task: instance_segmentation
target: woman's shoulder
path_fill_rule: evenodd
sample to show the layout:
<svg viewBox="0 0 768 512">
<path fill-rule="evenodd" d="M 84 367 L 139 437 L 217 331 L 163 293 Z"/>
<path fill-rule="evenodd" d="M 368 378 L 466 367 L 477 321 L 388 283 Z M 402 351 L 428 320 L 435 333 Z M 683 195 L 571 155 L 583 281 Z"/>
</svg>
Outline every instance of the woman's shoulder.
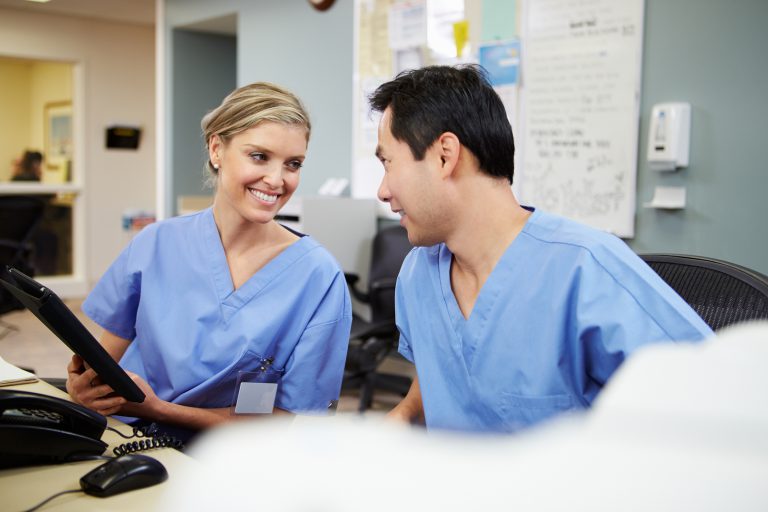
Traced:
<svg viewBox="0 0 768 512">
<path fill-rule="evenodd" d="M 326 248 L 317 240 L 309 235 L 304 235 L 291 246 L 296 249 L 296 260 L 303 266 L 308 268 L 323 269 L 332 272 L 342 272 L 340 264 L 330 251 Z"/>
<path fill-rule="evenodd" d="M 159 238 L 168 239 L 166 238 L 185 237 L 192 233 L 201 233 L 207 220 L 207 216 L 211 214 L 207 209 L 199 212 L 167 218 L 147 225 L 138 232 L 134 238 L 137 243 L 145 243 L 153 241 Z"/>
</svg>

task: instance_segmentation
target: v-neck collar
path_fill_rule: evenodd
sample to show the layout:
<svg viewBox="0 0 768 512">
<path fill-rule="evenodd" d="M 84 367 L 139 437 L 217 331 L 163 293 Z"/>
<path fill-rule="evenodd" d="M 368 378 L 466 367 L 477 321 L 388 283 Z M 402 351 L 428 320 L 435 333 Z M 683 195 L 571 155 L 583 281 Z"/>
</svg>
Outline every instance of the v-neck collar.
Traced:
<svg viewBox="0 0 768 512">
<path fill-rule="evenodd" d="M 290 245 L 269 261 L 236 290 L 234 286 L 223 246 L 214 218 L 212 208 L 208 208 L 203 214 L 203 237 L 204 245 L 201 249 L 210 262 L 210 275 L 226 322 L 233 314 L 257 295 L 274 279 L 294 263 L 310 249 L 316 245 L 315 241 L 306 235 Z"/>
<path fill-rule="evenodd" d="M 504 289 L 515 284 L 511 282 L 510 275 L 513 269 L 505 263 L 508 259 L 513 259 L 518 251 L 521 244 L 518 240 L 536 223 L 538 216 L 538 211 L 526 207 L 532 212 L 519 234 L 515 238 L 506 249 L 481 288 L 476 299 L 469 317 L 465 319 L 451 286 L 451 267 L 453 254 L 444 243 L 440 245 L 438 257 L 438 273 L 444 301 L 446 305 L 453 329 L 459 341 L 459 346 L 469 370 L 473 356 L 481 340 L 485 338 L 492 312 L 499 296 Z"/>
</svg>

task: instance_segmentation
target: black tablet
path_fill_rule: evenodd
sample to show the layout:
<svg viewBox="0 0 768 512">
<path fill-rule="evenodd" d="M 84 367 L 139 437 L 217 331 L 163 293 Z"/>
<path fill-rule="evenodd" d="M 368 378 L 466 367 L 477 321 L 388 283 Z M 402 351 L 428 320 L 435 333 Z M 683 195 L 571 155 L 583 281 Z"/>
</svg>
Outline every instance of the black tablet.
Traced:
<svg viewBox="0 0 768 512">
<path fill-rule="evenodd" d="M 61 300 L 55 293 L 15 268 L 7 266 L 0 283 L 40 320 L 43 324 L 91 367 L 95 370 L 103 382 L 111 386 L 116 393 L 132 402 L 143 402 L 145 395 L 133 381 Z"/>
</svg>

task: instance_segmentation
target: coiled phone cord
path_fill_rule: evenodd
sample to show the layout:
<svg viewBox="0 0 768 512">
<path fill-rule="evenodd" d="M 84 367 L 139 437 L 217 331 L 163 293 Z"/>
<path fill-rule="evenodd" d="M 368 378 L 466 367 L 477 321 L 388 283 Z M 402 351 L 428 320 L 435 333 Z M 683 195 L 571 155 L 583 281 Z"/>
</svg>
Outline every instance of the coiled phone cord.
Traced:
<svg viewBox="0 0 768 512">
<path fill-rule="evenodd" d="M 107 429 L 116 433 L 125 439 L 140 438 L 145 438 L 139 440 L 121 444 L 113 449 L 113 453 L 118 456 L 156 448 L 169 447 L 182 451 L 184 447 L 182 441 L 174 437 L 159 431 L 157 424 L 153 423 L 148 426 L 136 427 L 132 427 L 133 431 L 132 435 L 126 435 L 116 429 L 108 426 Z"/>
</svg>

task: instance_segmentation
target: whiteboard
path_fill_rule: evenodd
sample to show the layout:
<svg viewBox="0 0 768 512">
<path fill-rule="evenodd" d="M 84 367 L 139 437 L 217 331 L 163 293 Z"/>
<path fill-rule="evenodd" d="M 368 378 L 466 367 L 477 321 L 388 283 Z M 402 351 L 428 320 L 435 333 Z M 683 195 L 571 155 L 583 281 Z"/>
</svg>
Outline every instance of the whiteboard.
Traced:
<svg viewBox="0 0 768 512">
<path fill-rule="evenodd" d="M 526 3 L 523 19 L 522 120 L 522 162 L 515 174 L 515 189 L 522 203 L 565 216 L 626 238 L 633 238 L 635 206 L 644 1 L 639 0 L 532 0 Z"/>
</svg>

